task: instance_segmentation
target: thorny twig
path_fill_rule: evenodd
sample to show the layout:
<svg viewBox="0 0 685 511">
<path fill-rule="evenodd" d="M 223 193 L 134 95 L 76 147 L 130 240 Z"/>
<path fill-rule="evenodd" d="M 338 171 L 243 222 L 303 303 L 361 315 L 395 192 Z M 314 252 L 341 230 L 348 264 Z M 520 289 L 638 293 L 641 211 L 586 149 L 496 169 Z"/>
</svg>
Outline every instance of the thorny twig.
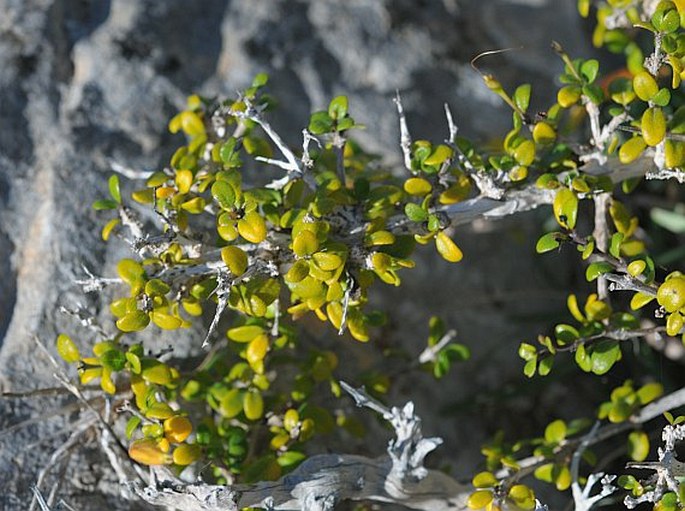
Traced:
<svg viewBox="0 0 685 511">
<path fill-rule="evenodd" d="M 399 118 L 400 128 L 400 145 L 403 155 L 405 168 L 411 173 L 413 174 L 411 159 L 411 149 L 412 139 L 408 128 L 399 90 L 397 90 L 395 97 L 393 100 L 396 106 Z"/>
<path fill-rule="evenodd" d="M 102 338 L 107 338 L 109 336 L 102 326 L 97 323 L 93 315 L 91 315 L 83 306 L 79 305 L 76 309 L 70 309 L 60 305 L 59 311 L 64 314 L 75 318 L 79 321 L 81 325 L 95 333 Z"/>
<path fill-rule="evenodd" d="M 596 503 L 615 492 L 618 488 L 611 484 L 616 477 L 613 475 L 606 475 L 601 472 L 589 474 L 584 487 L 580 486 L 579 470 L 582 453 L 587 449 L 598 432 L 600 424 L 598 420 L 594 425 L 590 432 L 584 437 L 578 446 L 572 457 L 570 468 L 572 479 L 572 492 L 575 505 L 575 511 L 589 511 Z M 590 494 L 593 488 L 600 480 L 602 484 L 601 492 L 592 496 Z"/>
<path fill-rule="evenodd" d="M 228 305 L 228 300 L 230 292 L 231 281 L 225 271 L 219 271 L 217 274 L 217 287 L 215 291 L 218 301 L 214 316 L 202 343 L 202 349 L 206 348 L 209 344 L 209 340 L 218 327 L 221 316 Z"/>
<path fill-rule="evenodd" d="M 81 286 L 86 293 L 100 291 L 110 285 L 120 284 L 123 281 L 119 278 L 113 278 L 97 277 L 84 265 L 82 265 L 82 269 L 86 274 L 88 278 L 84 279 L 79 279 L 75 281 L 76 284 Z"/>
<path fill-rule="evenodd" d="M 424 438 L 421 431 L 421 419 L 415 414 L 413 402 L 409 402 L 401 409 L 394 407 L 389 409 L 368 395 L 364 389 L 355 389 L 345 382 L 341 381 L 341 387 L 354 398 L 357 406 L 365 406 L 381 414 L 383 418 L 389 421 L 395 430 L 397 438 L 390 441 L 387 450 L 393 463 L 392 472 L 398 476 L 399 480 L 403 480 L 407 477 L 419 480 L 426 476 L 427 472 L 423 466 L 423 462 L 426 456 L 442 443 L 442 439 L 437 437 L 429 438 Z"/>
<path fill-rule="evenodd" d="M 647 483 L 654 488 L 637 497 L 625 496 L 624 503 L 630 510 L 642 502 L 657 503 L 668 490 L 679 495 L 680 483 L 679 479 L 685 477 L 685 464 L 676 459 L 675 444 L 685 439 L 685 425 L 678 425 L 674 426 L 669 424 L 662 429 L 662 439 L 665 447 L 658 447 L 658 462 L 631 462 L 627 464 L 627 468 L 645 469 L 655 471 L 655 481 Z"/>
<path fill-rule="evenodd" d="M 124 165 L 112 159 L 108 159 L 111 170 L 131 180 L 142 180 L 147 179 L 153 175 L 155 171 L 147 171 L 137 170 L 130 167 Z"/>
<path fill-rule="evenodd" d="M 69 454 L 71 450 L 77 446 L 83 434 L 92 427 L 95 422 L 94 418 L 85 421 L 74 430 L 72 432 L 68 439 L 53 452 L 46 465 L 42 468 L 37 477 L 36 488 L 39 489 L 42 485 L 44 480 L 48 473 L 56 463 Z M 29 508 L 29 511 L 33 511 L 38 500 L 37 494 L 34 493 L 35 498 Z"/>
<path fill-rule="evenodd" d="M 445 333 L 437 343 L 431 346 L 426 347 L 421 353 L 418 358 L 418 362 L 422 364 L 435 361 L 439 352 L 456 337 L 457 331 L 452 329 Z"/>
<path fill-rule="evenodd" d="M 90 401 L 85 398 L 80 389 L 71 382 L 52 355 L 41 341 L 36 337 L 33 338 L 39 348 L 43 352 L 55 369 L 54 377 L 82 403 L 86 409 L 92 413 L 102 429 L 107 431 L 109 435 L 108 437 L 111 441 L 111 445 L 114 445 L 119 451 L 121 458 L 128 461 L 128 454 L 126 449 L 120 441 L 111 426 L 93 406 Z"/>
</svg>

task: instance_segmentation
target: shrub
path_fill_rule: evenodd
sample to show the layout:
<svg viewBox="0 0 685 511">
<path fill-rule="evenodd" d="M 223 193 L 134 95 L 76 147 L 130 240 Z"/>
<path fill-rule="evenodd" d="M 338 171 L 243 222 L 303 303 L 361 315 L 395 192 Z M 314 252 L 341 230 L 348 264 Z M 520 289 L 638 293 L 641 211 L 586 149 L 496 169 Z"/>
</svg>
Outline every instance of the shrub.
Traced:
<svg viewBox="0 0 685 511">
<path fill-rule="evenodd" d="M 135 478 L 131 462 L 156 467 L 157 479 L 131 487 L 147 501 L 192 509 L 235 509 L 252 506 L 280 509 L 328 509 L 342 499 L 391 501 L 415 508 L 528 509 L 542 507 L 528 481 L 536 479 L 572 493 L 576 509 L 588 509 L 603 499 L 622 495 L 628 508 L 647 501 L 657 510 L 685 507 L 681 466 L 674 456 L 675 444 L 684 437 L 683 419 L 668 412 L 685 403 L 682 388 L 666 396 L 655 374 L 619 384 L 591 419 L 552 420 L 540 436 L 508 444 L 500 437 L 483 447 L 484 465 L 469 485 L 460 485 L 442 473 L 424 469 L 423 458 L 441 442 L 423 438 L 413 407 L 387 408 L 379 400 L 391 381 L 385 374 L 364 381 L 369 391 L 356 390 L 338 379 L 339 354 L 307 341 L 297 321 L 310 315 L 326 323 L 329 335 L 347 336 L 361 343 L 371 342 L 385 315 L 369 307 L 369 297 L 380 284 L 400 286 L 402 275 L 415 266 L 414 253 L 422 244 L 433 248 L 450 264 L 463 259 L 455 226 L 479 216 L 495 218 L 550 204 L 557 226 L 539 238 L 535 249 L 542 254 L 573 246 L 595 292 L 586 297 L 568 296 L 569 320 L 517 348 L 527 378 L 554 378 L 554 362 L 572 356 L 578 370 L 602 377 L 620 362 L 628 342 L 656 336 L 670 343 L 685 339 L 685 276 L 676 270 L 662 275 L 628 195 L 648 179 L 683 181 L 685 160 L 685 109 L 680 82 L 685 74 L 685 1 L 608 0 L 592 7 L 589 0 L 578 1 L 581 15 L 597 14 L 593 43 L 625 57 L 625 69 L 601 75 L 598 60 L 570 57 L 557 42 L 552 47 L 565 65 L 556 102 L 543 112 L 530 112 L 531 85 L 523 84 L 509 92 L 493 75 L 482 73 L 484 84 L 512 109 L 512 127 L 497 150 L 483 148 L 462 137 L 446 107 L 448 137 L 443 143 L 412 139 L 397 95 L 404 169 L 393 173 L 354 141 L 361 132 L 345 95 L 331 99 L 327 109 L 312 113 L 299 150 L 290 149 L 267 121 L 276 101 L 266 93 L 268 76 L 260 75 L 233 100 L 190 96 L 186 109 L 171 119 L 168 130 L 185 134 L 186 143 L 173 154 L 168 167 L 146 177 L 144 185 L 125 198 L 117 174 L 109 179 L 109 196 L 92 205 L 109 216 L 101 238 L 125 240 L 131 247 L 131 257 L 118 261 L 116 282 L 92 276 L 83 283 L 88 291 L 115 283 L 121 294 L 109 305 L 118 333 L 93 344 L 92 353 L 82 354 L 67 334 L 57 337 L 58 355 L 77 368 L 81 385 L 94 381 L 129 415 L 126 431 L 127 457 L 118 452 L 120 478 Z M 386 458 L 375 460 L 351 456 L 307 456 L 306 444 L 338 426 L 363 436 L 362 424 L 353 416 L 333 415 L 326 394 L 340 399 L 344 391 L 381 414 L 396 430 Z M 185 329 L 208 313 L 212 317 L 202 346 L 209 349 L 204 361 L 191 371 L 145 351 L 135 334 L 147 328 Z M 470 354 L 438 317 L 429 320 L 429 338 L 417 363 L 440 379 Z M 643 479 L 628 472 L 617 479 L 598 472 L 589 447 L 623 435 L 632 467 L 656 470 L 657 478 Z M 645 423 L 664 414 L 667 419 L 658 461 L 644 463 L 652 449 Z M 163 227 L 160 233 L 148 233 L 136 212 L 149 207 Z M 682 216 L 664 210 L 654 215 L 662 224 L 683 226 Z M 205 482 L 182 483 L 174 479 L 200 470 Z"/>
</svg>

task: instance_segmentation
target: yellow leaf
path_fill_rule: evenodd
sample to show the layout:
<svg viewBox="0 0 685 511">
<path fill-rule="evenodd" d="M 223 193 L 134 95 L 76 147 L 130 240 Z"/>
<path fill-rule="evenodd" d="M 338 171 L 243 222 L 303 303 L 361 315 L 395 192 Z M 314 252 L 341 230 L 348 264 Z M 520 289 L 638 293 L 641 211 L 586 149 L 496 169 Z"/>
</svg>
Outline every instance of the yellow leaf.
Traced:
<svg viewBox="0 0 685 511">
<path fill-rule="evenodd" d="M 169 418 L 164 421 L 164 432 L 167 439 L 172 442 L 177 443 L 183 442 L 192 432 L 192 425 L 189 419 L 185 417 L 177 415 Z"/>
<path fill-rule="evenodd" d="M 251 341 L 258 336 L 264 333 L 264 329 L 262 327 L 255 325 L 245 325 L 243 326 L 236 327 L 228 330 L 227 333 L 228 338 L 236 342 L 246 343 Z"/>
<path fill-rule="evenodd" d="M 249 242 L 257 244 L 265 240 L 267 234 L 266 223 L 259 213 L 255 211 L 251 211 L 238 221 L 238 232 L 243 238 Z"/>
<path fill-rule="evenodd" d="M 200 447 L 196 444 L 182 444 L 175 449 L 173 453 L 173 462 L 178 465 L 184 466 L 188 465 L 197 460 L 201 457 L 202 453 Z"/>
<path fill-rule="evenodd" d="M 68 363 L 73 363 L 77 362 L 80 358 L 80 354 L 78 349 L 73 341 L 65 334 L 60 334 L 56 341 L 57 351 L 61 358 Z"/>
<path fill-rule="evenodd" d="M 113 230 L 117 225 L 121 223 L 120 219 L 116 218 L 115 219 L 111 219 L 103 228 L 101 234 L 102 240 L 107 241 L 108 240 Z"/>
<path fill-rule="evenodd" d="M 269 343 L 267 335 L 261 334 L 252 340 L 248 345 L 246 352 L 246 358 L 249 364 L 252 366 L 263 360 L 269 348 Z"/>
<path fill-rule="evenodd" d="M 155 440 L 150 438 L 144 438 L 132 442 L 128 450 L 129 456 L 137 462 L 146 465 L 162 465 L 171 463 L 171 458 L 165 453 L 161 449 Z"/>
<path fill-rule="evenodd" d="M 459 262 L 463 257 L 463 253 L 455 243 L 446 235 L 444 231 L 440 231 L 435 238 L 436 247 L 441 256 L 446 260 L 450 262 Z"/>
<path fill-rule="evenodd" d="M 302 257 L 310 255 L 317 251 L 319 247 L 318 240 L 316 234 L 309 230 L 301 230 L 295 237 L 293 241 L 293 251 L 298 257 Z"/>
<path fill-rule="evenodd" d="M 222 249 L 221 254 L 222 259 L 233 275 L 239 276 L 245 273 L 248 265 L 248 256 L 243 250 L 235 246 L 227 246 Z"/>
<path fill-rule="evenodd" d="M 250 420 L 257 420 L 262 417 L 264 408 L 263 398 L 260 392 L 254 389 L 250 389 L 245 395 L 243 403 L 243 408 L 246 418 Z"/>
<path fill-rule="evenodd" d="M 578 199 L 574 192 L 567 188 L 562 188 L 556 193 L 553 205 L 553 211 L 558 223 L 563 227 L 570 229 L 574 228 L 576 224 L 578 203 Z"/>
</svg>

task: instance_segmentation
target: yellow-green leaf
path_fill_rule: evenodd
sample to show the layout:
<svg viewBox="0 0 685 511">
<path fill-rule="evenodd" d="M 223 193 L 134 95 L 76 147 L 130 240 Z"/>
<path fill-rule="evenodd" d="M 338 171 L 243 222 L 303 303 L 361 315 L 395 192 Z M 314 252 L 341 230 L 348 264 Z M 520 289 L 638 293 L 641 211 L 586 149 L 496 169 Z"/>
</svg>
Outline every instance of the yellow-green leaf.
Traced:
<svg viewBox="0 0 685 511">
<path fill-rule="evenodd" d="M 284 278 L 287 283 L 296 283 L 301 281 L 309 275 L 309 264 L 303 260 L 299 260 L 294 263 L 291 267 L 286 274 Z"/>
<path fill-rule="evenodd" d="M 650 445 L 648 435 L 643 431 L 634 431 L 629 434 L 628 441 L 628 452 L 632 460 L 640 462 L 645 460 L 649 454 Z"/>
<path fill-rule="evenodd" d="M 572 229 L 575 227 L 577 218 L 578 198 L 574 192 L 567 188 L 561 188 L 556 194 L 553 205 L 553 211 L 559 225 L 568 229 Z"/>
<path fill-rule="evenodd" d="M 196 197 L 182 203 L 181 206 L 182 209 L 192 214 L 199 214 L 203 212 L 206 205 L 206 200 L 202 197 Z"/>
<path fill-rule="evenodd" d="M 143 267 L 137 262 L 131 259 L 121 259 L 117 265 L 117 273 L 123 281 L 133 287 L 139 283 L 144 278 L 145 274 Z"/>
<path fill-rule="evenodd" d="M 167 385 L 172 381 L 173 377 L 171 371 L 168 366 L 160 362 L 153 362 L 142 370 L 142 375 L 143 379 L 151 383 L 162 385 Z"/>
<path fill-rule="evenodd" d="M 155 310 L 150 313 L 150 317 L 153 323 L 162 329 L 167 330 L 174 330 L 180 328 L 184 322 L 180 318 L 164 312 Z"/>
<path fill-rule="evenodd" d="M 219 411 L 221 415 L 227 418 L 232 418 L 238 415 L 243 409 L 243 404 L 244 392 L 237 389 L 231 389 L 223 396 L 219 404 Z"/>
<path fill-rule="evenodd" d="M 682 167 L 685 163 L 685 142 L 667 139 L 665 142 L 665 163 L 667 168 Z"/>
<path fill-rule="evenodd" d="M 318 252 L 314 253 L 312 257 L 315 263 L 321 270 L 328 271 L 333 271 L 338 269 L 343 263 L 343 259 L 338 255 L 334 253 L 330 252 Z"/>
<path fill-rule="evenodd" d="M 479 488 L 488 488 L 496 486 L 498 482 L 497 478 L 490 472 L 487 471 L 478 473 L 473 479 L 472 483 L 474 487 Z"/>
<path fill-rule="evenodd" d="M 684 323 L 684 319 L 682 315 L 678 312 L 674 312 L 668 315 L 666 325 L 666 332 L 668 335 L 673 337 L 679 334 L 682 329 Z"/>
<path fill-rule="evenodd" d="M 234 276 L 239 276 L 244 274 L 248 266 L 248 257 L 245 251 L 235 246 L 226 246 L 221 251 L 221 256 L 223 261 Z"/>
<path fill-rule="evenodd" d="M 263 414 L 264 406 L 263 399 L 261 393 L 255 389 L 251 389 L 245 393 L 243 404 L 243 410 L 247 419 L 252 420 L 257 420 L 261 418 Z"/>
<path fill-rule="evenodd" d="M 444 231 L 440 231 L 436 236 L 435 241 L 437 250 L 444 259 L 450 262 L 459 262 L 463 257 L 463 253 L 453 241 Z"/>
<path fill-rule="evenodd" d="M 114 218 L 116 219 L 111 219 L 103 228 L 101 234 L 102 240 L 107 241 L 108 240 L 113 230 L 117 225 L 121 223 L 120 219 L 118 218 Z"/>
<path fill-rule="evenodd" d="M 238 232 L 243 238 L 249 242 L 257 244 L 265 240 L 267 233 L 266 225 L 265 221 L 259 213 L 255 211 L 251 211 L 238 221 Z"/>
<path fill-rule="evenodd" d="M 189 111 L 185 111 L 180 114 L 180 119 L 181 127 L 185 133 L 191 136 L 195 136 L 203 134 L 205 131 L 203 123 L 200 117 L 196 113 Z"/>
<path fill-rule="evenodd" d="M 637 159 L 647 146 L 645 140 L 640 136 L 635 136 L 624 143 L 620 148 L 618 154 L 620 163 L 628 164 Z"/>
<path fill-rule="evenodd" d="M 536 150 L 534 141 L 528 140 L 523 140 L 514 150 L 513 156 L 518 163 L 523 166 L 528 166 L 532 164 L 535 158 L 535 152 Z"/>
<path fill-rule="evenodd" d="M 494 498 L 492 491 L 482 490 L 478 490 L 470 495 L 467 501 L 467 506 L 469 509 L 476 510 L 484 508 L 492 502 Z"/>
<path fill-rule="evenodd" d="M 649 101 L 652 97 L 658 93 L 659 89 L 657 82 L 649 72 L 645 71 L 641 71 L 634 76 L 633 81 L 633 90 L 640 99 L 644 101 Z"/>
<path fill-rule="evenodd" d="M 269 348 L 269 342 L 268 338 L 264 333 L 251 340 L 246 350 L 246 358 L 249 364 L 253 366 L 263 360 Z"/>
<path fill-rule="evenodd" d="M 580 98 L 582 93 L 580 87 L 574 86 L 568 85 L 570 86 L 565 86 L 560 89 L 557 94 L 557 103 L 564 108 L 568 108 L 573 105 L 577 103 Z"/>
<path fill-rule="evenodd" d="M 404 189 L 408 194 L 416 196 L 424 196 L 428 194 L 432 190 L 432 186 L 428 180 L 421 178 L 413 177 L 404 182 Z"/>
<path fill-rule="evenodd" d="M 388 231 L 384 230 L 380 230 L 372 233 L 367 236 L 367 242 L 373 246 L 377 246 L 390 245 L 394 243 L 396 239 L 394 235 Z"/>
<path fill-rule="evenodd" d="M 544 121 L 539 121 L 535 126 L 533 130 L 533 139 L 536 143 L 543 144 L 547 144 L 553 142 L 556 138 L 556 132 L 552 126 Z"/>
<path fill-rule="evenodd" d="M 646 144 L 650 146 L 656 146 L 665 138 L 666 132 L 666 120 L 662 109 L 658 107 L 649 107 L 643 114 L 641 120 L 641 132 Z"/>
<path fill-rule="evenodd" d="M 201 457 L 202 453 L 201 448 L 196 444 L 189 444 L 185 443 L 185 444 L 180 445 L 174 450 L 173 455 L 173 461 L 176 465 L 185 466 L 190 464 L 197 460 Z"/>
<path fill-rule="evenodd" d="M 424 162 L 425 165 L 433 166 L 442 164 L 446 160 L 452 156 L 452 150 L 450 147 L 441 144 L 436 147 L 431 154 Z"/>
<path fill-rule="evenodd" d="M 56 343 L 57 351 L 61 358 L 68 363 L 73 363 L 77 362 L 80 358 L 80 354 L 78 349 L 74 342 L 65 334 L 62 334 L 57 337 Z"/>
<path fill-rule="evenodd" d="M 252 341 L 256 337 L 264 333 L 264 329 L 262 327 L 255 325 L 245 325 L 243 326 L 236 327 L 228 330 L 227 333 L 228 338 L 236 342 L 244 343 Z"/>
<path fill-rule="evenodd" d="M 150 320 L 148 314 L 139 310 L 128 313 L 118 320 L 116 322 L 117 327 L 124 332 L 133 332 L 142 330 L 149 324 Z"/>
<path fill-rule="evenodd" d="M 192 186 L 194 177 L 192 171 L 186 169 L 176 170 L 176 174 L 175 181 L 176 185 L 180 194 L 187 194 Z"/>
<path fill-rule="evenodd" d="M 655 296 L 645 294 L 638 292 L 633 295 L 630 304 L 631 310 L 637 310 L 643 307 L 650 302 L 654 300 Z"/>
<path fill-rule="evenodd" d="M 310 255 L 317 251 L 319 247 L 319 243 L 316 234 L 309 230 L 301 230 L 295 237 L 293 241 L 293 251 L 298 257 L 302 257 Z"/>
<path fill-rule="evenodd" d="M 636 277 L 642 274 L 646 268 L 646 262 L 643 260 L 635 260 L 630 263 L 627 267 L 627 271 L 631 276 Z"/>
</svg>

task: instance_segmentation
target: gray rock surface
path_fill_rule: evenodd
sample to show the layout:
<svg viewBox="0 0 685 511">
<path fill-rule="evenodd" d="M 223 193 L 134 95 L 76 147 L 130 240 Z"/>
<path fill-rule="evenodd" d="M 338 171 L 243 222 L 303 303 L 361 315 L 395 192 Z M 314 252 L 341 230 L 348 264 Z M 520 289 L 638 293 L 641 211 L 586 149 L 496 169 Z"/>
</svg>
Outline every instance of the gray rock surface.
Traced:
<svg viewBox="0 0 685 511">
<path fill-rule="evenodd" d="M 98 275 L 113 275 L 114 262 L 127 248 L 99 240 L 102 219 L 89 206 L 105 192 L 110 159 L 134 168 L 154 169 L 166 163 L 178 140 L 167 133 L 166 124 L 189 93 L 232 94 L 263 70 L 271 74 L 271 90 L 281 103 L 272 123 L 294 145 L 310 111 L 321 108 L 336 94 L 348 94 L 355 118 L 367 126 L 362 145 L 393 163 L 400 161 L 397 121 L 391 98 L 397 88 L 402 92 L 414 136 L 439 140 L 446 134 L 442 105 L 448 101 L 463 134 L 485 140 L 500 135 L 511 113 L 487 92 L 467 61 L 485 49 L 524 45 L 523 49 L 482 62 L 508 86 L 515 86 L 523 77 L 536 83 L 534 104 L 541 109 L 551 102 L 551 78 L 561 65 L 548 48 L 551 37 L 561 41 L 572 54 L 589 54 L 573 2 L 550 0 L 311 0 L 165 0 L 0 0 L 0 386 L 5 392 L 56 386 L 48 361 L 35 349 L 34 336 L 51 345 L 58 332 L 71 331 L 84 348 L 89 342 L 88 333 L 58 309 L 83 305 L 96 316 L 107 317 L 102 297 L 82 294 L 73 281 L 84 276 L 82 264 Z M 460 339 L 474 348 L 474 360 L 450 378 L 451 391 L 436 399 L 434 383 L 427 379 L 403 382 L 395 399 L 413 398 L 426 418 L 425 432 L 446 437 L 445 460 L 460 474 L 468 472 L 478 456 L 478 443 L 496 427 L 480 427 L 465 401 L 478 390 L 493 391 L 520 371 L 514 352 L 517 341 L 544 326 L 539 319 L 564 304 L 548 267 L 531 260 L 532 246 L 543 213 L 500 224 L 461 231 L 457 235 L 468 257 L 460 266 L 437 264 L 432 255 L 423 255 L 418 269 L 406 275 L 407 285 L 378 295 L 378 302 L 392 303 L 391 326 L 384 334 L 384 345 L 398 343 L 417 353 L 429 313 L 438 313 L 460 331 Z M 67 412 L 47 417 L 70 400 L 40 396 L 32 399 L 0 399 L 0 431 L 35 416 L 46 419 L 0 437 L 0 510 L 28 509 L 29 489 L 55 449 L 67 436 L 76 417 Z M 120 500 L 119 487 L 94 439 L 84 438 L 63 468 L 67 477 L 57 493 L 77 509 L 144 509 Z M 179 357 L 197 351 L 201 333 L 195 330 L 173 340 Z M 458 420 L 435 413 L 444 406 L 468 407 Z M 515 263 L 502 263 L 502 252 Z M 483 363 L 489 357 L 499 365 Z"/>
</svg>

